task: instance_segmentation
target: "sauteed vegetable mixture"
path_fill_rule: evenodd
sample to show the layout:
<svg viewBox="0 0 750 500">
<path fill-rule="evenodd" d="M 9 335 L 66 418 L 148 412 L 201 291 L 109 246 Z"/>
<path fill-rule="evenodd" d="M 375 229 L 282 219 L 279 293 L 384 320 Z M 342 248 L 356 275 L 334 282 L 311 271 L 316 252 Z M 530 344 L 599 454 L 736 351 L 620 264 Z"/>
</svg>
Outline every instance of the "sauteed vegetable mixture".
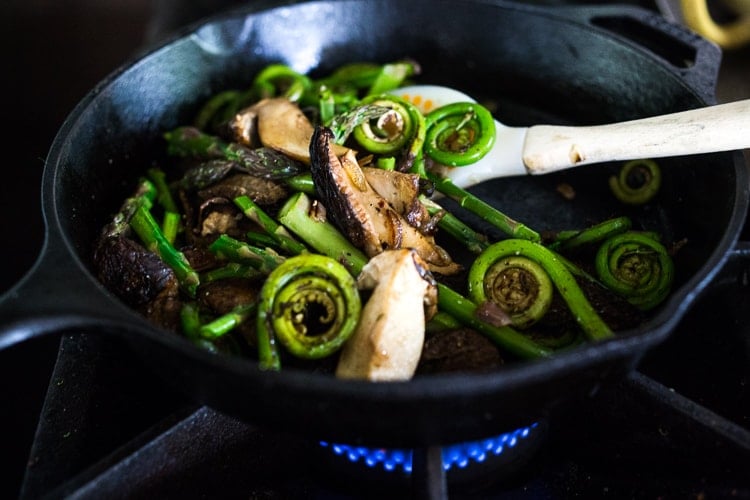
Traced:
<svg viewBox="0 0 750 500">
<path fill-rule="evenodd" d="M 584 342 L 605 340 L 619 330 L 637 326 L 669 293 L 673 275 L 672 256 L 658 234 L 636 229 L 628 216 L 617 217 L 587 228 L 565 228 L 543 234 L 513 219 L 438 173 L 447 167 L 459 168 L 482 159 L 495 143 L 494 119 L 489 109 L 478 103 L 451 103 L 423 114 L 414 99 L 399 97 L 396 89 L 417 77 L 421 68 L 407 59 L 387 64 L 359 63 L 344 65 L 321 79 L 303 75 L 282 64 L 271 64 L 258 73 L 247 89 L 225 91 L 208 98 L 191 123 L 163 133 L 167 160 L 148 169 L 100 236 L 93 255 L 98 276 L 107 288 L 158 326 L 181 335 L 207 350 L 256 358 L 263 369 L 276 370 L 291 366 L 332 373 L 337 377 L 376 380 L 403 380 L 431 372 L 493 370 L 510 361 L 549 356 Z M 620 175 L 611 178 L 611 195 L 628 204 L 644 204 L 659 191 L 659 165 L 646 159 L 625 164 Z M 452 200 L 497 228 L 504 236 L 492 242 L 440 201 Z"/>
</svg>

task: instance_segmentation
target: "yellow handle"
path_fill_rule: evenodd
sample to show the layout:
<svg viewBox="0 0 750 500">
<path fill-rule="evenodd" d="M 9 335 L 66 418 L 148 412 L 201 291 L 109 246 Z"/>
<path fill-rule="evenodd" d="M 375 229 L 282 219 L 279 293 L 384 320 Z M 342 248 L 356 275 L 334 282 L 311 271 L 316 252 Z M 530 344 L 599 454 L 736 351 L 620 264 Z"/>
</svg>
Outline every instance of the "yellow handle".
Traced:
<svg viewBox="0 0 750 500">
<path fill-rule="evenodd" d="M 745 15 L 730 23 L 722 24 L 715 22 L 711 16 L 707 4 L 707 0 L 681 0 L 683 14 L 686 24 L 692 29 L 701 35 L 716 43 L 723 48 L 728 49 L 739 48 L 750 41 L 750 15 Z"/>
</svg>

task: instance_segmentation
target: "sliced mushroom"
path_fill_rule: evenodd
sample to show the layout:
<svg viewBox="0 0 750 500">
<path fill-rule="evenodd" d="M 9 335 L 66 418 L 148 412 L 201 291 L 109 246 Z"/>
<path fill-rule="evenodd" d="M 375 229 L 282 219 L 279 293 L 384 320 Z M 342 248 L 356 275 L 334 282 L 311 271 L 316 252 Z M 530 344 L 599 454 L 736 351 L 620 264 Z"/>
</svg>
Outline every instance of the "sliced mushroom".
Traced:
<svg viewBox="0 0 750 500">
<path fill-rule="evenodd" d="M 364 267 L 358 278 L 358 286 L 362 289 L 374 289 L 362 311 L 357 329 L 342 349 L 335 376 L 345 379 L 364 379 L 373 381 L 408 380 L 413 376 L 418 365 L 424 341 L 425 325 L 437 302 L 437 287 L 423 260 L 411 249 L 385 251 L 371 259 Z"/>
<path fill-rule="evenodd" d="M 262 206 L 272 205 L 285 199 L 289 194 L 288 188 L 280 182 L 242 173 L 229 176 L 228 177 L 198 192 L 199 197 L 204 200 L 219 197 L 224 198 L 230 201 L 240 196 L 249 196 L 253 201 Z"/>
<path fill-rule="evenodd" d="M 170 288 L 172 282 L 176 283 L 174 272 L 154 253 L 148 250 L 135 241 L 122 235 L 108 235 L 104 234 L 97 242 L 94 257 L 94 264 L 98 278 L 107 288 L 131 306 L 139 306 L 153 300 L 165 289 Z"/>
<path fill-rule="evenodd" d="M 233 140 L 238 143 L 251 148 L 257 148 L 261 144 L 257 127 L 257 121 L 258 113 L 256 108 L 253 106 L 244 109 L 237 113 L 230 121 L 227 126 Z"/>
<path fill-rule="evenodd" d="M 357 163 L 353 152 L 349 151 L 339 158 L 331 146 L 332 132 L 325 127 L 317 127 L 310 142 L 311 172 L 316 187 L 331 219 L 345 234 L 353 244 L 363 250 L 370 258 L 384 251 L 402 248 L 414 248 L 428 264 L 431 271 L 443 274 L 454 274 L 461 269 L 442 248 L 437 245 L 432 237 L 421 233 L 407 222 L 390 204 L 371 187 Z"/>
<path fill-rule="evenodd" d="M 362 169 L 368 184 L 382 197 L 411 225 L 424 234 L 430 234 L 433 230 L 435 225 L 425 206 L 419 200 L 420 188 L 418 175 L 391 170 L 385 170 L 378 168 L 366 167 Z"/>
<path fill-rule="evenodd" d="M 235 137 L 250 137 L 255 134 L 253 127 L 257 128 L 257 133 L 263 145 L 283 153 L 296 160 L 306 164 L 310 163 L 309 149 L 310 141 L 314 128 L 309 120 L 298 106 L 286 98 L 279 97 L 264 99 L 239 113 L 231 124 Z M 340 155 L 348 149 L 337 145 L 334 147 Z"/>
</svg>

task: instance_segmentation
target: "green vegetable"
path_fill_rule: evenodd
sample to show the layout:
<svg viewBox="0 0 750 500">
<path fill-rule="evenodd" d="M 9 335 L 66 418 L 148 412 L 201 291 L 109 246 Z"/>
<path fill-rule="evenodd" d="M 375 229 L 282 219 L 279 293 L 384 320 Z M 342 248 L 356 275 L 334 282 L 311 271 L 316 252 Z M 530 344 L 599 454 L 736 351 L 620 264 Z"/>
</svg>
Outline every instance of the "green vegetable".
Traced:
<svg viewBox="0 0 750 500">
<path fill-rule="evenodd" d="M 549 248 L 559 251 L 571 251 L 586 246 L 601 242 L 612 236 L 626 231 L 630 229 L 632 225 L 631 220 L 627 217 L 619 217 L 607 220 L 583 230 L 571 231 L 562 231 L 557 234 L 556 240 L 549 245 Z"/>
<path fill-rule="evenodd" d="M 428 113 L 425 119 L 427 128 L 424 147 L 425 153 L 434 160 L 443 165 L 457 167 L 477 162 L 487 154 L 494 146 L 496 133 L 494 118 L 486 108 L 476 103 L 452 103 L 438 108 Z"/>
<path fill-rule="evenodd" d="M 259 248 L 237 240 L 225 234 L 221 234 L 209 247 L 209 250 L 221 258 L 237 263 L 250 265 L 262 273 L 269 273 L 286 259 L 269 249 Z"/>
<path fill-rule="evenodd" d="M 632 205 L 640 205 L 648 202 L 656 195 L 660 188 L 661 184 L 661 171 L 658 165 L 655 161 L 648 159 L 640 159 L 630 161 L 624 164 L 617 176 L 611 176 L 609 179 L 609 186 L 615 196 L 624 203 Z"/>
<path fill-rule="evenodd" d="M 365 254 L 355 247 L 330 223 L 320 218 L 315 216 L 315 204 L 306 194 L 300 192 L 290 197 L 279 212 L 278 217 L 279 221 L 308 245 L 318 252 L 332 258 L 346 267 L 355 276 L 359 273 L 368 260 Z"/>
<path fill-rule="evenodd" d="M 167 240 L 158 224 L 146 206 L 141 205 L 137 208 L 130 221 L 130 225 L 139 237 L 148 250 L 154 252 L 173 270 L 178 281 L 188 294 L 193 298 L 200 282 L 199 275 L 193 269 L 183 253 L 179 251 Z"/>
<path fill-rule="evenodd" d="M 294 255 L 306 251 L 305 246 L 295 240 L 282 225 L 280 225 L 247 196 L 241 196 L 234 199 L 234 202 L 249 219 L 259 224 L 278 246 L 289 253 Z"/>
<path fill-rule="evenodd" d="M 553 285 L 546 271 L 532 259 L 521 255 L 511 255 L 496 259 L 485 272 L 481 287 L 472 288 L 470 295 L 475 302 L 481 303 L 488 299 L 498 305 L 511 316 L 514 326 L 524 329 L 537 322 L 546 314 L 552 301 L 553 293 Z"/>
<path fill-rule="evenodd" d="M 418 110 L 409 102 L 395 96 L 382 94 L 384 95 L 372 95 L 362 100 L 362 104 L 371 104 L 388 110 L 374 119 L 364 121 L 353 130 L 353 136 L 356 140 L 366 151 L 380 155 L 391 155 L 402 149 L 411 141 L 417 141 L 416 150 L 420 150 L 424 139 L 424 118 Z"/>
<path fill-rule="evenodd" d="M 170 244 L 174 244 L 175 241 L 180 228 L 180 214 L 175 212 L 168 211 L 164 213 L 162 224 L 162 230 L 165 237 Z"/>
<path fill-rule="evenodd" d="M 193 126 L 201 130 L 208 130 L 216 127 L 227 120 L 239 110 L 242 94 L 235 90 L 229 90 L 215 94 L 205 103 L 196 115 L 193 121 Z"/>
<path fill-rule="evenodd" d="M 231 167 L 236 168 L 256 176 L 269 179 L 281 179 L 297 175 L 303 171 L 301 164 L 279 152 L 266 148 L 251 149 L 237 143 L 227 143 L 220 138 L 203 132 L 194 127 L 185 126 L 177 128 L 165 133 L 164 137 L 167 142 L 167 153 L 172 156 L 205 160 L 222 160 L 231 162 Z M 223 169 L 227 168 L 225 164 L 218 164 Z"/>
<path fill-rule="evenodd" d="M 506 239 L 493 244 L 476 259 L 469 270 L 469 295 L 477 302 L 482 302 L 487 299 L 487 287 L 485 283 L 488 278 L 492 278 L 491 270 L 495 263 L 507 257 L 522 255 L 532 260 L 544 269 L 560 294 L 568 305 L 579 325 L 590 340 L 601 340 L 611 337 L 613 333 L 591 305 L 573 276 L 567 268 L 553 252 L 540 244 L 525 240 L 517 239 Z M 538 287 L 543 288 L 544 284 Z"/>
<path fill-rule="evenodd" d="M 280 341 L 293 355 L 307 359 L 318 359 L 335 353 L 355 330 L 361 310 L 361 303 L 355 280 L 346 268 L 329 257 L 313 254 L 290 257 L 269 275 L 260 292 L 257 322 L 259 341 L 259 358 L 263 369 L 280 369 L 280 362 L 276 347 L 276 340 Z"/>
<path fill-rule="evenodd" d="M 338 144 L 343 144 L 356 128 L 371 120 L 375 120 L 391 110 L 389 107 L 373 104 L 363 104 L 354 107 L 333 117 L 330 121 L 329 126 L 334 135 L 333 141 Z"/>
<path fill-rule="evenodd" d="M 513 238 L 519 238 L 537 242 L 541 242 L 541 236 L 535 231 L 529 228 L 523 224 L 511 218 L 464 189 L 457 186 L 448 178 L 443 178 L 439 179 L 435 179 L 435 189 L 459 203 L 460 206 L 472 212 Z"/>
<path fill-rule="evenodd" d="M 229 278 L 236 278 L 253 279 L 261 277 L 268 274 L 251 265 L 234 262 L 230 262 L 223 266 L 209 270 L 202 275 L 201 280 L 202 283 L 207 283 Z"/>
<path fill-rule="evenodd" d="M 438 303 L 441 310 L 449 314 L 463 324 L 475 329 L 486 336 L 499 346 L 511 353 L 523 359 L 531 359 L 550 356 L 552 351 L 542 346 L 508 326 L 497 327 L 481 320 L 476 316 L 477 304 L 446 286 L 438 283 Z"/>
<path fill-rule="evenodd" d="M 159 168 L 152 168 L 147 171 L 148 176 L 152 181 L 157 190 L 157 200 L 166 212 L 170 212 L 179 213 L 179 210 L 172 196 L 171 190 L 167 184 L 165 172 Z"/>
<path fill-rule="evenodd" d="M 465 245 L 467 249 L 473 253 L 478 254 L 485 250 L 489 244 L 485 236 L 476 232 L 457 217 L 451 213 L 446 211 L 442 206 L 426 197 L 421 195 L 419 199 L 422 204 L 427 208 L 428 212 L 431 216 L 441 216 L 438 225 L 440 229 L 453 237 L 459 242 Z"/>
<path fill-rule="evenodd" d="M 660 303 L 668 294 L 671 289 L 674 276 L 674 265 L 672 259 L 664 246 L 648 234 L 629 231 L 613 237 L 604 242 L 597 253 L 595 260 L 596 270 L 601 281 L 608 287 L 626 298 L 630 303 L 643 310 L 651 309 Z"/>
<path fill-rule="evenodd" d="M 289 66 L 282 64 L 270 64 L 257 74 L 252 84 L 251 89 L 256 100 L 268 97 L 272 97 L 282 95 L 294 102 L 300 100 L 304 92 L 311 88 L 312 84 L 310 78 L 294 70 Z"/>
<path fill-rule="evenodd" d="M 208 340 L 214 340 L 223 336 L 234 329 L 241 323 L 254 316 L 257 309 L 257 303 L 252 303 L 237 306 L 227 313 L 222 315 L 208 323 L 200 327 L 199 332 L 200 336 Z"/>
<path fill-rule="evenodd" d="M 133 195 L 127 198 L 122 204 L 118 213 L 114 215 L 111 221 L 103 230 L 103 235 L 110 236 L 119 236 L 126 235 L 131 228 L 130 222 L 136 210 L 143 206 L 148 210 L 152 207 L 157 195 L 157 190 L 153 183 L 149 180 L 142 177 Z"/>
</svg>

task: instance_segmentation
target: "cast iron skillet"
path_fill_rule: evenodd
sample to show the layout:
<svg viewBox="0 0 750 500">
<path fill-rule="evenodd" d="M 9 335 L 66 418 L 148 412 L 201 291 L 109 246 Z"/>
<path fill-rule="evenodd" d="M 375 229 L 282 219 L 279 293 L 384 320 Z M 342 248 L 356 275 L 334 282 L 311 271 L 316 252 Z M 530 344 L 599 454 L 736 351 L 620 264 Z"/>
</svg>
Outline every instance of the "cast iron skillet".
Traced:
<svg viewBox="0 0 750 500">
<path fill-rule="evenodd" d="M 343 382 L 331 377 L 290 370 L 266 374 L 250 361 L 210 355 L 181 338 L 156 329 L 110 294 L 92 275 L 91 256 L 94 239 L 149 164 L 163 149 L 161 132 L 187 122 L 203 99 L 222 89 L 243 87 L 264 64 L 282 61 L 303 72 L 324 73 L 346 62 L 361 60 L 385 62 L 412 56 L 424 66 L 420 82 L 443 83 L 500 101 L 498 119 L 510 125 L 549 122 L 593 124 L 677 111 L 712 104 L 720 54 L 716 47 L 646 11 L 627 7 L 547 9 L 497 1 L 326 1 L 281 5 L 259 4 L 219 15 L 119 69 L 94 88 L 68 117 L 52 145 L 43 178 L 42 199 L 47 231 L 42 254 L 32 270 L 0 303 L 1 347 L 46 333 L 81 332 L 116 336 L 158 373 L 197 401 L 250 421 L 314 437 L 387 446 L 433 444 L 483 437 L 548 417 L 634 368 L 643 354 L 664 339 L 733 253 L 748 205 L 748 172 L 739 152 L 663 160 L 664 186 L 657 200 L 642 209 L 626 210 L 606 194 L 607 167 L 584 168 L 546 177 L 504 179 L 477 188 L 478 193 L 538 230 L 576 227 L 616 215 L 630 214 L 639 225 L 662 232 L 668 241 L 688 240 L 676 258 L 677 280 L 673 295 L 642 328 L 624 332 L 606 343 L 585 346 L 545 361 L 516 364 L 494 374 L 430 376 L 402 383 Z M 574 202 L 562 201 L 553 188 L 564 180 L 578 191 Z"/>
</svg>

